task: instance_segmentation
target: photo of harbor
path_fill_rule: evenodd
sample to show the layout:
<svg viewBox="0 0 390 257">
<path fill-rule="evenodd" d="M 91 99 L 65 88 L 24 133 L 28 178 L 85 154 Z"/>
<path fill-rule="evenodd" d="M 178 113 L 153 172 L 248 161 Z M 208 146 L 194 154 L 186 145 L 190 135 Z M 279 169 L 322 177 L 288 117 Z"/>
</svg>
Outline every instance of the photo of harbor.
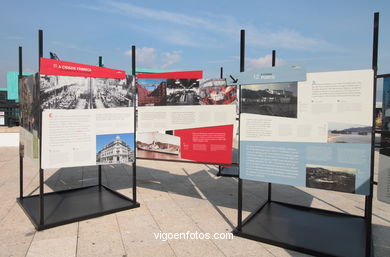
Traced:
<svg viewBox="0 0 390 257">
<path fill-rule="evenodd" d="M 328 136 L 327 143 L 348 143 L 367 144 L 371 144 L 371 132 L 372 126 L 367 126 L 355 124 L 337 123 L 328 123 Z"/>
</svg>

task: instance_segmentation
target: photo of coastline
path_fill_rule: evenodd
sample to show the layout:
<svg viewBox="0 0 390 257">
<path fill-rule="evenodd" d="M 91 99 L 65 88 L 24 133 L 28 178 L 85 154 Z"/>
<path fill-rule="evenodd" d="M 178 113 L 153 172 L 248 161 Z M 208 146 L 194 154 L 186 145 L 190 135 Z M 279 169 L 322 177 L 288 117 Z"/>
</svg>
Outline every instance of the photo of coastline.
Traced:
<svg viewBox="0 0 390 257">
<path fill-rule="evenodd" d="M 306 164 L 306 187 L 313 188 L 329 190 L 351 193 L 355 193 L 356 175 L 356 169 L 352 168 L 319 165 L 311 164 Z"/>
<path fill-rule="evenodd" d="M 328 123 L 328 136 L 327 143 L 350 143 L 367 144 L 371 144 L 371 133 L 372 127 L 370 126 L 359 125 L 357 124 L 337 123 Z"/>
</svg>

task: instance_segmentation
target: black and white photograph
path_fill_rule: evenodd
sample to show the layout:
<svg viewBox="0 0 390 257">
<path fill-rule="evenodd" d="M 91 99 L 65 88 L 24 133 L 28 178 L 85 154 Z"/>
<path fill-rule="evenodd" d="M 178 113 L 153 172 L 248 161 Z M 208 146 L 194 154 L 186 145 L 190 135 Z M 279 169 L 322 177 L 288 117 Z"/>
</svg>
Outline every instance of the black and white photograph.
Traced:
<svg viewBox="0 0 390 257">
<path fill-rule="evenodd" d="M 205 105 L 230 104 L 237 104 L 237 86 L 228 86 L 225 79 L 208 79 L 204 80 L 200 80 L 199 91 L 200 104 Z"/>
<path fill-rule="evenodd" d="M 21 126 L 28 131 L 32 133 L 38 133 L 39 129 L 39 121 L 38 123 L 39 115 L 39 102 L 37 101 L 38 97 L 37 82 L 37 78 L 38 78 L 37 74 L 28 76 L 24 76 L 20 79 L 19 83 L 20 87 L 19 95 L 20 99 L 20 114 Z"/>
<path fill-rule="evenodd" d="M 91 83 L 90 78 L 86 77 L 61 76 L 51 75 L 41 75 L 40 79 L 41 105 L 42 109 L 91 109 L 92 107 L 90 92 Z"/>
<path fill-rule="evenodd" d="M 98 78 L 97 78 L 91 78 L 91 105 L 93 109 L 104 108 L 132 107 L 133 102 L 133 93 L 131 83 L 128 83 L 127 79 Z"/>
<path fill-rule="evenodd" d="M 348 143 L 367 144 L 371 144 L 371 132 L 372 128 L 371 126 L 367 126 L 356 124 L 341 123 L 330 122 L 328 125 L 328 132 L 327 143 Z"/>
<path fill-rule="evenodd" d="M 167 105 L 200 105 L 199 98 L 199 79 L 167 79 Z"/>
<path fill-rule="evenodd" d="M 328 166 L 312 164 L 306 164 L 306 187 L 321 189 L 343 192 L 351 193 L 355 193 L 356 175 L 356 169 L 352 168 L 332 166 Z"/>
<path fill-rule="evenodd" d="M 287 82 L 289 83 L 260 84 L 242 85 L 242 113 L 248 113 L 264 115 L 292 118 L 297 118 L 297 82 Z"/>
</svg>

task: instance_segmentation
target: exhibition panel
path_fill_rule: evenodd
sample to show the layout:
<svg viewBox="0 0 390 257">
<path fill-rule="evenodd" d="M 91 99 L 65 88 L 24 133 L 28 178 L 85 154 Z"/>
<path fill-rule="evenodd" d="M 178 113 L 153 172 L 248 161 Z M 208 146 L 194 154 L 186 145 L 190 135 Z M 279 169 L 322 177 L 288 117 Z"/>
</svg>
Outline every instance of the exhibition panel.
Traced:
<svg viewBox="0 0 390 257">
<path fill-rule="evenodd" d="M 307 73 L 307 81 L 283 83 L 242 85 L 242 109 L 240 133 L 241 137 L 240 166 L 240 177 L 244 179 L 323 189 L 368 195 L 369 189 L 371 150 L 373 71 L 371 70 L 346 71 L 317 73 Z"/>
<path fill-rule="evenodd" d="M 188 71 L 186 72 L 179 72 L 147 74 L 138 74 L 137 79 L 138 115 L 137 158 L 146 159 L 181 161 L 189 161 L 203 163 L 232 164 L 232 153 L 233 135 L 237 102 L 237 86 L 228 86 L 225 79 L 214 79 L 202 80 L 202 71 Z"/>
<path fill-rule="evenodd" d="M 45 229 L 140 206 L 136 199 L 135 132 L 134 80 L 132 76 L 126 76 L 124 71 L 88 65 L 42 58 L 43 52 L 43 32 L 39 30 L 39 52 L 40 72 L 29 77 L 20 76 L 20 97 L 22 114 L 21 119 L 23 126 L 20 151 L 20 197 L 16 199 L 37 230 Z M 44 193 L 44 169 L 76 167 L 90 165 L 97 165 L 98 185 Z M 102 184 L 102 164 L 127 164 L 131 163 L 133 168 L 132 185 L 132 200 Z M 23 196 L 23 148 L 30 155 L 35 156 L 34 147 L 28 146 L 34 139 L 35 134 L 39 140 L 39 195 Z M 19 74 L 22 74 L 21 51 L 20 47 L 19 56 Z"/>
</svg>

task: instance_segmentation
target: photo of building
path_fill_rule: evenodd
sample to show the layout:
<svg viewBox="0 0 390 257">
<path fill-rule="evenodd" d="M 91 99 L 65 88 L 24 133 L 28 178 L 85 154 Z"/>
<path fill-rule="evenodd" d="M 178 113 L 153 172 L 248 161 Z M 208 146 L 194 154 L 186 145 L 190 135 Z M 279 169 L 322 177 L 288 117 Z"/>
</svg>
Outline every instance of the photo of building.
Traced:
<svg viewBox="0 0 390 257">
<path fill-rule="evenodd" d="M 138 93 L 137 98 L 138 96 L 138 106 L 152 106 L 165 105 L 166 103 L 166 79 L 138 79 L 136 85 Z"/>
<path fill-rule="evenodd" d="M 108 164 L 129 163 L 134 161 L 134 133 L 128 133 L 126 134 L 120 134 L 98 135 L 96 137 L 96 164 Z"/>
<path fill-rule="evenodd" d="M 144 133 L 137 133 L 137 149 L 145 151 L 157 152 L 172 155 L 180 155 L 180 137 L 175 136 L 167 134 L 164 134 L 156 132 L 148 132 Z"/>
<path fill-rule="evenodd" d="M 293 118 L 297 118 L 297 82 L 292 82 L 290 83 L 260 84 L 246 85 L 242 85 L 242 113 L 248 113 Z"/>
<path fill-rule="evenodd" d="M 306 164 L 306 187 L 344 192 L 351 193 L 355 193 L 356 175 L 356 169 L 352 168 L 340 167 L 319 165 L 311 164 Z"/>
</svg>

